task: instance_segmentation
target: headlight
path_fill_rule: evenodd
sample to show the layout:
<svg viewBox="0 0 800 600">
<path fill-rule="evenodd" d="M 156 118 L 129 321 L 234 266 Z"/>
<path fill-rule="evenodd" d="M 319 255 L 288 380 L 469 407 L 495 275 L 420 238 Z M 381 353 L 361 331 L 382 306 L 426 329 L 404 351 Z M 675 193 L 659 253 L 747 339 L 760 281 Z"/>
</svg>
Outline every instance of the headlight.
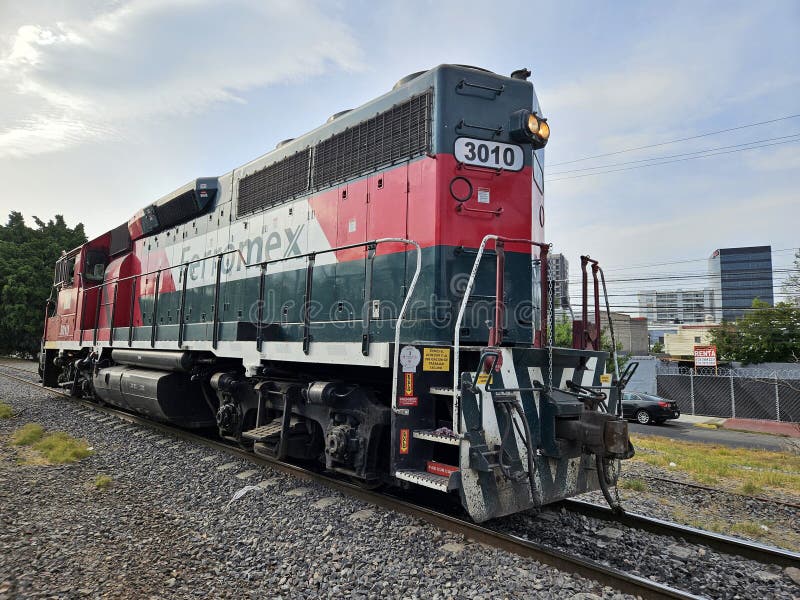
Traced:
<svg viewBox="0 0 800 600">
<path fill-rule="evenodd" d="M 521 110 L 516 112 L 512 116 L 512 126 L 510 131 L 511 137 L 518 141 L 531 143 L 536 150 L 546 145 L 550 135 L 550 127 L 545 118 L 538 115 L 527 110 Z"/>
</svg>

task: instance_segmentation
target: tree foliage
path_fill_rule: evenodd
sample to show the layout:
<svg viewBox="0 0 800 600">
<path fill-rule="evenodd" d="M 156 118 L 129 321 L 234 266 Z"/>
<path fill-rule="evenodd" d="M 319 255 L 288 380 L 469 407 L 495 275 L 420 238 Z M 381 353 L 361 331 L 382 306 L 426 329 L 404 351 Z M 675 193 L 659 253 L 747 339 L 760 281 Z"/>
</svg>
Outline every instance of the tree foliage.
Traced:
<svg viewBox="0 0 800 600">
<path fill-rule="evenodd" d="M 557 347 L 562 347 L 571 348 L 573 341 L 572 326 L 572 321 L 564 317 L 555 323 L 555 331 L 554 342 Z M 612 346 L 610 336 L 607 330 L 603 329 L 601 333 L 601 351 L 609 352 L 609 357 L 606 362 L 606 372 L 612 373 L 614 370 L 613 357 L 611 353 Z M 619 369 L 622 370 L 624 366 L 629 360 L 629 355 L 622 353 L 622 344 L 618 341 L 616 345 Z"/>
<path fill-rule="evenodd" d="M 38 351 L 43 328 L 45 302 L 51 291 L 55 263 L 62 251 L 72 249 L 86 241 L 83 225 L 79 223 L 74 229 L 67 226 L 62 215 L 57 215 L 46 223 L 34 216 L 35 228 L 27 227 L 21 213 L 12 210 L 5 225 L 0 225 L 0 353 L 34 353 Z"/>
<path fill-rule="evenodd" d="M 739 361 L 745 364 L 768 362 L 800 362 L 800 307 L 784 302 L 776 304 L 774 308 L 757 298 L 753 302 L 753 309 L 733 324 L 724 323 L 710 331 L 712 343 L 717 346 L 718 355 L 725 360 Z"/>
<path fill-rule="evenodd" d="M 797 250 L 795 254 L 794 265 L 791 270 L 791 274 L 787 276 L 782 286 L 782 291 L 788 297 L 788 301 L 796 306 L 800 307 L 800 250 Z"/>
</svg>

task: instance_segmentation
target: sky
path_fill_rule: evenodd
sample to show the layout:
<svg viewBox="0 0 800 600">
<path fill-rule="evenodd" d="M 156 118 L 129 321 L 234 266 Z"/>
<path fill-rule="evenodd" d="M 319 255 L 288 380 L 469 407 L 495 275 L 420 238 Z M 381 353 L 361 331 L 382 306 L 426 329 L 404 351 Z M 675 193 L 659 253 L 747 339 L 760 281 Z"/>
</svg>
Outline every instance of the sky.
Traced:
<svg viewBox="0 0 800 600">
<path fill-rule="evenodd" d="M 0 181 L 4 182 L 0 213 L 19 210 L 29 219 L 63 214 L 69 224 L 84 223 L 91 238 L 128 219 L 135 211 L 195 177 L 222 174 L 272 149 L 277 141 L 309 131 L 339 110 L 355 107 L 384 93 L 402 76 L 443 63 L 473 64 L 504 74 L 527 66 L 552 130 L 545 163 L 546 238 L 568 257 L 575 278 L 580 253 L 589 253 L 605 264 L 617 307 L 635 313 L 633 292 L 639 287 L 698 287 L 695 280 L 644 283 L 618 281 L 641 274 L 702 274 L 714 248 L 771 244 L 777 284 L 800 242 L 800 136 L 800 117 L 646 149 L 573 162 L 580 159 L 800 114 L 800 3 L 790 0 L 779 2 L 532 2 L 366 1 L 336 2 L 244 0 L 110 0 L 5 2 L 0 0 Z M 686 154 L 717 148 L 718 155 L 684 161 Z M 667 164 L 645 167 L 653 157 L 672 157 Z"/>
</svg>

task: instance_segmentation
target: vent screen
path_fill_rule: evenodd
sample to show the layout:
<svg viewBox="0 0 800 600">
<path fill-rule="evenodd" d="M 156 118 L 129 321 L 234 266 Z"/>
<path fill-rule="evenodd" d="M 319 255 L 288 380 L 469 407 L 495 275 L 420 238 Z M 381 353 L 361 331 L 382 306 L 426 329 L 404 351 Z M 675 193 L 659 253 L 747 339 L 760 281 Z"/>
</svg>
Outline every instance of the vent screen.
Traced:
<svg viewBox="0 0 800 600">
<path fill-rule="evenodd" d="M 164 228 L 170 227 L 186 220 L 198 212 L 194 189 L 191 189 L 155 207 L 156 214 L 158 219 L 159 227 Z"/>
<path fill-rule="evenodd" d="M 408 160 L 427 152 L 430 148 L 432 91 L 428 91 L 318 143 L 313 149 L 313 173 L 311 163 L 312 150 L 297 153 L 240 179 L 237 212 L 238 217 L 273 207 L 310 190 L 323 188 L 400 161 Z"/>
<path fill-rule="evenodd" d="M 279 204 L 306 191 L 308 187 L 308 182 L 310 162 L 310 151 L 306 150 L 288 157 L 241 179 L 239 185 L 237 216 L 260 211 Z"/>
</svg>

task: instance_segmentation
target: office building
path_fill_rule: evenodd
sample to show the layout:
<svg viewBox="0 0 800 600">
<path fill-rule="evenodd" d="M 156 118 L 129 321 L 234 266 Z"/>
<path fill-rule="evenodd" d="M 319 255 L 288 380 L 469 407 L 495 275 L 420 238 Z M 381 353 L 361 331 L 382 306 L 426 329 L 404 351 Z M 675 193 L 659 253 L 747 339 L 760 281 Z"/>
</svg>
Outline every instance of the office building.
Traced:
<svg viewBox="0 0 800 600">
<path fill-rule="evenodd" d="M 627 314 L 612 311 L 611 316 L 616 342 L 621 346 L 620 351 L 627 354 L 640 355 L 646 355 L 649 351 L 649 346 L 647 320 L 642 317 L 632 317 Z M 610 341 L 610 333 L 607 314 L 603 311 L 600 318 L 601 328 L 606 334 Z"/>
<path fill-rule="evenodd" d="M 550 272 L 550 276 L 554 282 L 554 306 L 558 308 L 565 308 L 570 305 L 569 292 L 569 265 L 568 261 L 563 254 L 553 254 L 548 257 L 548 268 Z"/>
<path fill-rule="evenodd" d="M 715 250 L 709 259 L 708 266 L 710 283 L 714 293 L 714 318 L 715 322 L 734 321 L 743 316 L 752 305 L 754 299 L 758 298 L 772 306 L 774 301 L 773 294 L 773 278 L 771 254 L 771 246 L 727 248 Z"/>
<path fill-rule="evenodd" d="M 647 319 L 651 325 L 665 324 L 702 323 L 706 322 L 706 317 L 713 314 L 713 289 L 702 289 L 700 290 L 647 290 L 638 292 L 639 314 Z"/>
</svg>

